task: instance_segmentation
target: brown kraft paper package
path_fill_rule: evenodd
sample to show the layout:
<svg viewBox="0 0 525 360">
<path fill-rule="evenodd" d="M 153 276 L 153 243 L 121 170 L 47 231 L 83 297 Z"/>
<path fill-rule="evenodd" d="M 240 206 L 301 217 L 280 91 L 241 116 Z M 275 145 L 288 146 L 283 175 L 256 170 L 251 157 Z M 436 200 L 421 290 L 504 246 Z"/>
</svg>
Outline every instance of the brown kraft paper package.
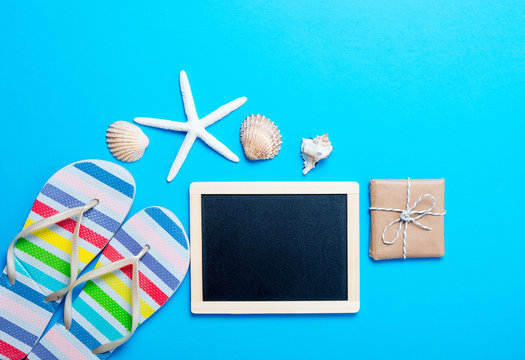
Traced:
<svg viewBox="0 0 525 360">
<path fill-rule="evenodd" d="M 406 237 L 406 257 L 444 257 L 444 216 L 436 216 L 428 214 L 417 220 L 423 225 L 431 228 L 432 230 L 422 229 L 412 222 L 406 224 L 402 221 L 400 222 L 402 226 L 397 239 L 393 244 L 385 244 L 382 239 L 384 229 L 392 222 L 400 218 L 401 212 L 371 210 L 370 246 L 369 251 L 370 256 L 376 260 L 403 258 L 403 247 L 404 227 L 407 226 Z M 407 179 L 400 180 L 370 180 L 370 207 L 407 210 Z M 436 200 L 436 206 L 430 211 L 434 213 L 444 213 L 444 179 L 410 179 L 410 207 L 424 194 L 432 194 Z M 434 201 L 428 196 L 422 199 L 413 211 L 420 211 L 429 209 Z M 395 238 L 399 223 L 395 223 L 385 232 L 385 241 L 391 241 Z M 411 214 L 412 219 L 419 214 Z"/>
</svg>

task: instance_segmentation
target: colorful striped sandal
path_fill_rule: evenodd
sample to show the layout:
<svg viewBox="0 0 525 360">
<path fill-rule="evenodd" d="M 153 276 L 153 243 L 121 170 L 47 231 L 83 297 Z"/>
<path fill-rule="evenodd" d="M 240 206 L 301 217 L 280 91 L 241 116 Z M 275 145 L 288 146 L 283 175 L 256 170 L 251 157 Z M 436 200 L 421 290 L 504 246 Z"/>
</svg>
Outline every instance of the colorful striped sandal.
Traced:
<svg viewBox="0 0 525 360">
<path fill-rule="evenodd" d="M 74 284 L 79 272 L 99 254 L 120 227 L 127 215 L 134 199 L 135 185 L 133 178 L 129 172 L 120 166 L 107 161 L 95 160 L 85 160 L 68 165 L 53 175 L 41 190 L 30 212 L 23 229 L 9 245 L 6 267 L 0 277 L 0 358 L 14 360 L 23 359 L 32 349 L 44 331 L 49 321 L 59 306 L 61 298 Z"/>
<path fill-rule="evenodd" d="M 162 207 L 150 207 L 141 211 L 129 219 L 115 235 L 103 252 L 95 269 L 79 277 L 73 286 L 87 282 L 78 297 L 72 303 L 72 291 L 67 293 L 64 310 L 64 319 L 59 321 L 46 333 L 28 356 L 30 360 L 73 359 L 107 359 L 113 350 L 128 340 L 134 333 L 138 325 L 142 323 L 161 307 L 175 292 L 186 275 L 189 264 L 188 238 L 180 222 L 174 214 Z"/>
</svg>

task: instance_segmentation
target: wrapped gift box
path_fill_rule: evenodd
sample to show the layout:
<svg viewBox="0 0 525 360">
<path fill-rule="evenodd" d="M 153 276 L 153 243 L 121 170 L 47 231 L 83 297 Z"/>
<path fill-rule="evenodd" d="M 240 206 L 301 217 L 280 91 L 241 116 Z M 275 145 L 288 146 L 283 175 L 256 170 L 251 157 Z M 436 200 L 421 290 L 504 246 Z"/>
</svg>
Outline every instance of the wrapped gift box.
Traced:
<svg viewBox="0 0 525 360">
<path fill-rule="evenodd" d="M 370 187 L 371 225 L 369 254 L 372 258 L 377 260 L 398 258 L 427 257 L 444 257 L 444 179 L 406 179 L 404 180 L 370 180 Z M 407 206 L 407 195 L 409 195 L 409 202 Z"/>
</svg>

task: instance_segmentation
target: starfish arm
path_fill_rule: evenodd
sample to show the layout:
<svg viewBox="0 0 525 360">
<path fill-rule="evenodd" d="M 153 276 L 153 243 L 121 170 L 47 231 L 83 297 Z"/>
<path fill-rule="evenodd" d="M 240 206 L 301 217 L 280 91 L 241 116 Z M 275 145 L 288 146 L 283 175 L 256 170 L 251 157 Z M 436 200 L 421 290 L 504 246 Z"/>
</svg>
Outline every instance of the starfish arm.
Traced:
<svg viewBox="0 0 525 360">
<path fill-rule="evenodd" d="M 193 98 L 189 82 L 185 71 L 181 71 L 180 76 L 180 88 L 183 101 L 184 108 L 187 118 L 189 122 L 198 121 L 198 118 Z"/>
<path fill-rule="evenodd" d="M 241 97 L 226 104 L 222 106 L 205 117 L 200 121 L 202 126 L 206 127 L 210 125 L 223 118 L 240 107 L 247 101 L 247 97 Z"/>
<path fill-rule="evenodd" d="M 200 138 L 209 146 L 229 160 L 234 162 L 238 162 L 239 158 L 230 150 L 226 146 L 220 142 L 212 135 L 203 129 L 199 132 L 198 137 Z"/>
<path fill-rule="evenodd" d="M 193 132 L 189 132 L 186 136 L 182 144 L 172 165 L 168 175 L 167 181 L 170 182 L 174 179 L 185 160 L 196 138 L 196 136 Z"/>
<path fill-rule="evenodd" d="M 134 118 L 134 122 L 143 125 L 158 128 L 175 131 L 187 131 L 188 127 L 186 123 L 172 121 L 168 120 L 152 118 L 136 117 L 138 118 Z"/>
</svg>

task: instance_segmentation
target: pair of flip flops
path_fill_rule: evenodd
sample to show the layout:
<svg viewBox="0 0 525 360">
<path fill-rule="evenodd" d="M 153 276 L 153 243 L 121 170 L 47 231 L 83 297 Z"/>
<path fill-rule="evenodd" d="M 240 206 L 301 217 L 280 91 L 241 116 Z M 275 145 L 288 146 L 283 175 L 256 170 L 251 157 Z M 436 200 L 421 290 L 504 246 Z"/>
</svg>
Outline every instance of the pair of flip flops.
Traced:
<svg viewBox="0 0 525 360">
<path fill-rule="evenodd" d="M 31 210 L 21 233 L 16 236 L 8 250 L 7 265 L 0 277 L 0 358 L 13 360 L 24 359 L 105 359 L 134 333 L 136 328 L 160 308 L 175 292 L 186 274 L 189 264 L 188 238 L 181 223 L 173 213 L 161 207 L 149 207 L 136 214 L 121 226 L 128 214 L 135 196 L 135 183 L 130 173 L 119 165 L 99 160 L 87 160 L 70 164 L 53 175 L 41 190 Z M 65 297 L 64 319 L 57 322 L 46 334 L 42 335 L 49 321 Z M 78 275 L 102 250 L 101 255 L 94 270 Z M 72 289 L 86 283 L 76 300 L 72 301 Z"/>
</svg>

